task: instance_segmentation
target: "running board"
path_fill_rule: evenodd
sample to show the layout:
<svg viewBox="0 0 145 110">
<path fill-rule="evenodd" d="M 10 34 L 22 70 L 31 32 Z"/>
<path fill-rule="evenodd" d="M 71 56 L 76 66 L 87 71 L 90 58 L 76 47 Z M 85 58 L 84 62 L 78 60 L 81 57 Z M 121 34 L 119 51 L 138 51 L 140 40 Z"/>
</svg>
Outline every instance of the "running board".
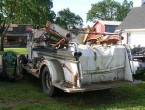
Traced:
<svg viewBox="0 0 145 110">
<path fill-rule="evenodd" d="M 95 83 L 91 84 L 87 84 L 81 86 L 83 87 L 81 88 L 76 87 L 78 88 L 72 88 L 74 87 L 69 84 L 65 84 L 67 83 L 62 84 L 57 82 L 58 83 L 53 83 L 54 86 L 58 88 L 63 90 L 65 92 L 72 93 L 79 92 L 92 91 L 101 90 L 105 89 L 114 88 L 127 85 L 136 84 L 140 83 L 142 81 L 136 81 L 138 82 L 134 81 L 135 82 L 127 81 L 113 81 L 115 82 L 100 83 L 93 84 Z M 64 86 L 67 85 L 69 86 Z"/>
<path fill-rule="evenodd" d="M 39 70 L 38 69 L 34 69 L 27 65 L 23 65 L 22 68 L 26 70 L 27 72 L 32 74 L 38 78 L 39 78 Z"/>
</svg>

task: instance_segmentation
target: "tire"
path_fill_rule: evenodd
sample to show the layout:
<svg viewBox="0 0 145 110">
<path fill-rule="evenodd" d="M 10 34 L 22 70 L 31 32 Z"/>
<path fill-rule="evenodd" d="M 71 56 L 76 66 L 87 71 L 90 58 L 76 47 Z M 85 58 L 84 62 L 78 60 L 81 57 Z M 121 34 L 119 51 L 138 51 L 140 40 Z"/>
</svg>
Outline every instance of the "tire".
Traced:
<svg viewBox="0 0 145 110">
<path fill-rule="evenodd" d="M 25 55 L 20 55 L 19 57 L 19 61 L 23 62 L 21 63 L 23 64 L 27 64 L 28 62 L 27 57 L 26 59 Z"/>
<path fill-rule="evenodd" d="M 42 77 L 41 82 L 42 80 L 42 85 L 44 93 L 45 93 L 49 96 L 51 97 L 56 96 L 58 92 L 57 88 L 52 85 L 52 77 L 50 73 L 49 72 L 48 67 L 44 67 L 44 69 L 42 73 Z"/>
<path fill-rule="evenodd" d="M 20 55 L 18 59 L 18 64 L 20 73 L 23 73 L 21 74 L 26 73 L 26 70 L 22 68 L 22 65 L 26 65 L 28 62 L 27 57 L 26 59 L 25 55 Z"/>
</svg>

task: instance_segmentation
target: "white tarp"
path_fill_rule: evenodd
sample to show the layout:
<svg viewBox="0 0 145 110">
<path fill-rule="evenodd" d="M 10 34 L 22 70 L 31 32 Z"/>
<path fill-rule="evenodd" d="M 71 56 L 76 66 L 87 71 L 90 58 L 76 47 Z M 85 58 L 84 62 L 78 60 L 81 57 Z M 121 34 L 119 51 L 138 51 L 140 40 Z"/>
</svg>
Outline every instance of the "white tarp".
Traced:
<svg viewBox="0 0 145 110">
<path fill-rule="evenodd" d="M 82 56 L 80 58 L 81 65 L 82 69 L 82 73 L 85 74 L 100 74 L 109 72 L 115 70 L 120 69 L 124 70 L 123 71 L 122 75 L 123 74 L 126 80 L 127 79 L 132 80 L 131 75 L 132 74 L 131 71 L 128 56 L 126 50 L 123 46 L 112 46 L 105 48 L 100 45 L 101 46 L 94 46 L 93 48 L 88 45 L 79 45 L 79 49 L 81 53 L 82 51 Z"/>
</svg>

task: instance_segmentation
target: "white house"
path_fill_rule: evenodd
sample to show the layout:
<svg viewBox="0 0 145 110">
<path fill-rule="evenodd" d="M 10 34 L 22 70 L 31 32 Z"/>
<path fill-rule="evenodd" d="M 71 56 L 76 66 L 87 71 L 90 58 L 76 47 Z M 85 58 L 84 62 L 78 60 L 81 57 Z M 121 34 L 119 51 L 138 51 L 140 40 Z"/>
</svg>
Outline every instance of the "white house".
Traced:
<svg viewBox="0 0 145 110">
<path fill-rule="evenodd" d="M 138 7 L 142 6 L 143 3 L 144 5 L 145 0 L 133 0 L 133 7 Z"/>
<path fill-rule="evenodd" d="M 143 0 L 134 0 L 134 6 L 128 14 L 126 18 L 123 21 L 118 27 L 118 30 L 124 28 L 125 30 L 125 32 L 123 34 L 124 40 L 121 42 L 124 44 L 128 44 L 132 46 L 134 45 L 138 45 L 145 46 L 145 5 Z"/>
</svg>

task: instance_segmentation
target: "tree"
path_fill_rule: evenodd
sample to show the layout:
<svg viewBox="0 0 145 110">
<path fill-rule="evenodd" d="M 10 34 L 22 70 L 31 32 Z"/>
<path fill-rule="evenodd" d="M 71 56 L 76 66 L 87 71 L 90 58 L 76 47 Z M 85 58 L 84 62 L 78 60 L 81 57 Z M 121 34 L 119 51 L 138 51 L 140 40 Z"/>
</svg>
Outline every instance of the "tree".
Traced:
<svg viewBox="0 0 145 110">
<path fill-rule="evenodd" d="M 122 6 L 120 3 L 116 2 L 113 0 L 104 0 L 101 2 L 99 2 L 95 4 L 92 4 L 92 6 L 90 10 L 88 11 L 87 16 L 87 21 L 102 20 L 117 20 L 122 21 L 126 16 L 129 11 L 130 11 L 131 7 L 131 2 L 129 3 L 128 4 L 127 0 L 124 0 Z"/>
<path fill-rule="evenodd" d="M 71 12 L 69 9 L 69 8 L 65 9 L 64 9 L 58 12 L 57 15 L 55 23 L 61 26 L 66 29 L 67 29 L 67 27 L 69 24 L 73 26 L 79 27 L 83 25 L 83 20 L 79 15 L 75 15 L 75 13 Z"/>
<path fill-rule="evenodd" d="M 49 21 L 53 21 L 55 14 L 51 9 L 53 5 L 52 0 L 0 0 L 0 18 L 1 16 L 0 23 L 0 32 L 1 44 L 1 48 L 0 50 L 3 50 L 3 39 L 5 35 L 6 29 L 8 29 L 9 24 L 13 23 L 16 24 L 25 24 L 40 25 L 44 25 L 45 22 L 49 20 Z M 8 25 L 5 25 L 6 24 Z"/>
<path fill-rule="evenodd" d="M 0 5 L 0 43 L 1 43 L 0 47 L 0 51 L 4 51 L 3 44 L 3 40 L 7 30 L 9 27 L 9 25 L 6 25 L 6 22 L 9 21 L 7 15 L 10 15 L 11 14 L 11 10 L 9 13 L 6 11 L 6 1 L 1 0 Z"/>
<path fill-rule="evenodd" d="M 122 5 L 118 11 L 117 16 L 117 20 L 119 21 L 123 21 L 124 18 L 125 20 L 125 18 L 129 12 L 130 10 L 133 6 L 133 2 L 132 1 L 128 2 L 127 0 L 124 0 L 122 4 Z"/>
<path fill-rule="evenodd" d="M 15 5 L 11 6 L 13 4 L 9 4 L 7 1 L 7 8 L 5 8 L 9 11 L 11 10 L 13 11 L 12 15 L 13 13 L 13 19 L 10 21 L 13 23 L 30 24 L 37 24 L 41 25 L 45 23 L 49 20 L 50 21 L 52 21 L 54 17 L 55 13 L 49 9 L 53 8 L 52 7 L 52 3 L 51 0 L 20 0 L 22 1 L 18 0 L 14 0 L 13 3 Z M 8 8 L 11 7 L 13 8 Z"/>
</svg>

